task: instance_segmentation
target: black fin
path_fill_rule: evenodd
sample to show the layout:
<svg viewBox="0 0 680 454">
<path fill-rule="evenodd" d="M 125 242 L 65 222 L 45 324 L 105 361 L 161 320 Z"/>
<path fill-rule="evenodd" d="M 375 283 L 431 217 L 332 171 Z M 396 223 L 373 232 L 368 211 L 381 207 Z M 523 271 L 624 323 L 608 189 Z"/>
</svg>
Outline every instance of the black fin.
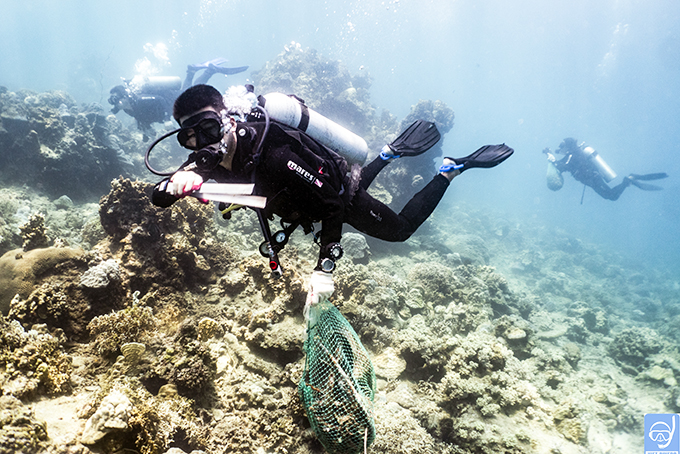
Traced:
<svg viewBox="0 0 680 454">
<path fill-rule="evenodd" d="M 630 182 L 635 186 L 643 190 L 648 191 L 658 191 L 663 190 L 663 188 L 658 186 L 646 183 L 642 183 L 638 181 L 634 178 L 630 178 Z"/>
<path fill-rule="evenodd" d="M 427 151 L 439 141 L 441 136 L 434 123 L 421 120 L 417 120 L 399 135 L 389 146 L 395 155 L 400 156 L 417 156 Z"/>
<path fill-rule="evenodd" d="M 635 180 L 641 180 L 645 181 L 650 180 L 655 180 L 667 178 L 669 176 L 665 173 L 652 173 L 650 174 L 645 174 L 641 175 L 637 174 L 630 174 L 630 178 L 631 177 Z"/>
<path fill-rule="evenodd" d="M 508 158 L 514 153 L 513 149 L 504 144 L 497 145 L 487 145 L 480 148 L 468 156 L 461 158 L 447 158 L 452 159 L 459 165 L 464 165 L 460 170 L 462 172 L 468 169 L 477 167 L 486 168 L 494 167 Z"/>
</svg>

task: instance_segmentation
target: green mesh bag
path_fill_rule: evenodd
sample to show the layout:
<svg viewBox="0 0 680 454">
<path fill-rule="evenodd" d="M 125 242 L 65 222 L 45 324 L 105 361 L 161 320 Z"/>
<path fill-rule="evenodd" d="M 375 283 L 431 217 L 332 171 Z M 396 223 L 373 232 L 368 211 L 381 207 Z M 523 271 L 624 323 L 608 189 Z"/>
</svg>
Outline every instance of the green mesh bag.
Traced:
<svg viewBox="0 0 680 454">
<path fill-rule="evenodd" d="M 375 437 L 373 410 L 373 402 L 375 390 L 375 373 L 369 356 L 350 324 L 329 301 L 325 300 L 309 308 L 307 331 L 307 338 L 305 342 L 306 363 L 304 373 L 298 387 L 310 423 L 318 438 L 329 453 L 353 454 L 364 452 L 364 446 L 370 445 Z"/>
</svg>

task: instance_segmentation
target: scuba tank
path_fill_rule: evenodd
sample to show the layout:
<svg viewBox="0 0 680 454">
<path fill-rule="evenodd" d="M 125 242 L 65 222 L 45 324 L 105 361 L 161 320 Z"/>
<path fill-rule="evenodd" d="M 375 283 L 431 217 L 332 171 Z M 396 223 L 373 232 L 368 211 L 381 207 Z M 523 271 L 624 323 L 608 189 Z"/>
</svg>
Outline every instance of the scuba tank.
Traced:
<svg viewBox="0 0 680 454">
<path fill-rule="evenodd" d="M 317 141 L 341 155 L 351 165 L 356 163 L 361 165 L 365 162 L 368 152 L 368 147 L 365 140 L 352 132 L 311 109 L 294 97 L 274 92 L 260 97 L 265 101 L 262 105 L 268 113 L 270 118 L 287 125 L 301 130 Z"/>
<path fill-rule="evenodd" d="M 148 76 L 136 75 L 128 84 L 130 89 L 137 94 L 152 94 L 161 93 L 167 91 L 177 91 L 181 90 L 182 82 L 181 78 L 177 76 Z"/>
<path fill-rule="evenodd" d="M 606 182 L 609 182 L 616 178 L 617 175 L 598 153 L 591 147 L 583 147 L 583 153 L 594 166 L 597 170 L 600 175 L 604 178 Z"/>
</svg>

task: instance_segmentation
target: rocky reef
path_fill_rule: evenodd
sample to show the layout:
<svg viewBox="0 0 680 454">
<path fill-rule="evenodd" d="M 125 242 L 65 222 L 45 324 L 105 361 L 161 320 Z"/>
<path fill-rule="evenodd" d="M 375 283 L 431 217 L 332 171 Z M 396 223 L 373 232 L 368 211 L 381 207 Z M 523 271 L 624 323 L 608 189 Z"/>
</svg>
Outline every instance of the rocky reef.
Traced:
<svg viewBox="0 0 680 454">
<path fill-rule="evenodd" d="M 296 231 L 281 255 L 285 276 L 274 281 L 257 247 L 261 241 L 256 217 L 240 209 L 227 222 L 198 200 L 183 200 L 164 210 L 150 204 L 151 184 L 126 172 L 112 137 L 139 168 L 142 145 L 136 131 L 128 132 L 112 118 L 76 107 L 66 93 L 12 93 L 0 92 L 0 156 L 15 156 L 21 148 L 49 165 L 33 167 L 14 159 L 12 171 L 46 178 L 44 186 L 17 186 L 4 166 L 0 172 L 0 251 L 0 452 L 75 454 L 137 452 L 144 454 L 221 453 L 323 453 L 323 448 L 311 430 L 296 389 L 303 372 L 305 279 L 317 260 L 312 239 Z M 336 289 L 331 299 L 356 330 L 371 355 L 378 381 L 374 408 L 376 437 L 368 452 L 468 454 L 484 452 L 521 453 L 625 453 L 642 448 L 642 414 L 680 411 L 680 335 L 670 327 L 680 316 L 680 303 L 675 282 L 662 270 L 645 269 L 558 230 L 461 204 L 453 210 L 437 212 L 407 243 L 388 247 L 351 230 L 342 237 L 346 253 L 334 274 Z M 386 141 L 416 117 L 434 120 L 444 133 L 453 126 L 453 112 L 439 102 L 415 100 L 411 115 L 400 122 L 387 113 L 377 116 L 368 96 L 369 75 L 352 76 L 339 62 L 329 61 L 316 52 L 292 45 L 255 75 L 258 91 L 296 92 L 314 108 L 341 121 L 353 120 L 372 145 Z M 375 188 L 394 203 L 417 190 L 412 169 L 394 170 Z M 62 180 L 71 178 L 71 164 L 86 150 L 91 155 L 77 164 L 90 173 L 87 183 L 75 180 L 73 193 L 49 179 L 60 168 Z M 115 156 L 116 164 L 104 171 L 100 163 Z M 11 135 L 24 130 L 24 143 Z"/>
<path fill-rule="evenodd" d="M 134 176 L 141 165 L 138 141 L 118 121 L 115 116 L 106 114 L 100 105 L 78 107 L 70 95 L 61 91 L 38 93 L 28 91 L 10 92 L 5 87 L 0 88 L 0 181 L 6 185 L 25 183 L 81 202 L 95 200 L 107 190 L 109 181 L 119 175 Z"/>
</svg>

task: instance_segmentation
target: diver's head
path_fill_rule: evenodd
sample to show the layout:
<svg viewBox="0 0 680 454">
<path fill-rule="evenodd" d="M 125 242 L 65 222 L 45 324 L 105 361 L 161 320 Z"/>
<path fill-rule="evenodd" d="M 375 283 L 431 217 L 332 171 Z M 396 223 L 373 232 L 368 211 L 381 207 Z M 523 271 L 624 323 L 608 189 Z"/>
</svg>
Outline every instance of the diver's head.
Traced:
<svg viewBox="0 0 680 454">
<path fill-rule="evenodd" d="M 115 114 L 122 109 L 125 109 L 129 103 L 129 96 L 126 89 L 123 85 L 119 85 L 114 87 L 110 90 L 110 96 L 107 102 L 113 106 L 111 112 Z"/>
<path fill-rule="evenodd" d="M 188 118 L 209 107 L 211 107 L 216 113 L 226 109 L 222 95 L 218 90 L 211 86 L 202 84 L 198 84 L 184 91 L 176 100 L 173 107 L 173 118 L 182 126 L 182 119 Z"/>
<path fill-rule="evenodd" d="M 193 150 L 199 150 L 207 146 L 218 143 L 223 139 L 224 133 L 223 117 L 221 113 L 225 108 L 221 93 L 212 86 L 200 84 L 188 89 L 181 94 L 174 103 L 173 116 L 181 128 L 177 136 L 178 141 L 182 147 Z"/>
<path fill-rule="evenodd" d="M 579 150 L 579 147 L 576 139 L 570 138 L 565 138 L 559 146 L 556 152 L 562 154 L 570 154 L 575 152 Z"/>
</svg>

